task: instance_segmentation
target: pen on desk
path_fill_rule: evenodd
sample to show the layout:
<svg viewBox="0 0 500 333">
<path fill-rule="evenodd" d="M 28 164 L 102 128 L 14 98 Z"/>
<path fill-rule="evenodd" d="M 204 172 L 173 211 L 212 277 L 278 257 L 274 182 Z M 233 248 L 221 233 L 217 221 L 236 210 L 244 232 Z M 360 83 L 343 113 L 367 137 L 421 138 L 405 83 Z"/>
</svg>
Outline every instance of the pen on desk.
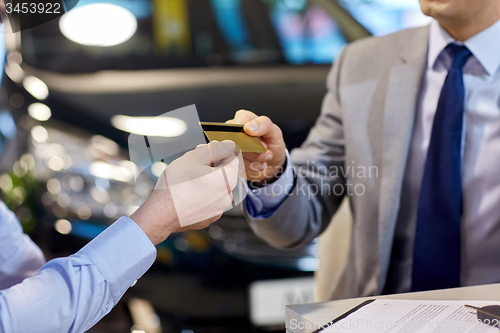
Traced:
<svg viewBox="0 0 500 333">
<path fill-rule="evenodd" d="M 491 317 L 495 319 L 500 320 L 500 315 L 495 314 L 488 311 L 486 311 L 481 308 L 469 305 L 464 305 L 464 307 L 476 310 L 478 312 Z"/>
</svg>

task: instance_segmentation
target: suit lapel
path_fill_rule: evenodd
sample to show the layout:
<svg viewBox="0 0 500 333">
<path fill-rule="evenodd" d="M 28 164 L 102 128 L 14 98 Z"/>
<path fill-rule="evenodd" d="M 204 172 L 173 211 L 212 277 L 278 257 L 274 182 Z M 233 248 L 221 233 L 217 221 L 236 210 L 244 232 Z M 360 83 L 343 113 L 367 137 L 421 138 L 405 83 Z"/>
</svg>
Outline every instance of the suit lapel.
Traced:
<svg viewBox="0 0 500 333">
<path fill-rule="evenodd" d="M 413 128 L 427 57 L 428 40 L 429 28 L 425 27 L 415 31 L 414 39 L 410 40 L 407 48 L 403 50 L 398 60 L 391 66 L 388 78 L 388 84 L 384 118 L 383 152 L 379 209 L 379 236 L 380 266 L 379 293 L 381 293 L 385 284 L 391 253 L 394 234 L 400 203 L 401 190 Z"/>
</svg>

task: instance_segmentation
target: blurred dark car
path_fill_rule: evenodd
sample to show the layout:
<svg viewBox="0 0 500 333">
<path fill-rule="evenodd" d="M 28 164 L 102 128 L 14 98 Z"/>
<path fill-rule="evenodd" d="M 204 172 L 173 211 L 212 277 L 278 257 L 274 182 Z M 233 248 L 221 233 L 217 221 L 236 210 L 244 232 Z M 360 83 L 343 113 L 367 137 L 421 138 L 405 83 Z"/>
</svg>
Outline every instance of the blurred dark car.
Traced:
<svg viewBox="0 0 500 333">
<path fill-rule="evenodd" d="M 5 200 L 49 253 L 60 255 L 76 251 L 120 216 L 132 213 L 149 194 L 161 167 L 153 165 L 135 182 L 130 171 L 127 149 L 128 133 L 113 126 L 116 116 L 153 117 L 190 104 L 196 104 L 201 121 L 224 121 L 231 118 L 238 109 L 246 109 L 268 116 L 282 128 L 289 150 L 301 144 L 319 114 L 329 66 L 346 43 L 372 34 L 351 15 L 362 17 L 347 3 L 330 0 L 121 0 L 99 1 L 81 0 L 74 12 L 89 4 L 104 3 L 124 8 L 135 17 L 136 29 L 130 39 L 113 46 L 82 45 L 72 40 L 63 23 L 57 20 L 17 34 L 6 33 L 7 57 L 3 82 L 3 99 L 7 109 L 0 112 L 0 151 L 4 153 L 0 166 L 0 173 L 14 163 L 14 168 L 0 177 L 0 185 Z M 314 301 L 314 286 L 312 276 L 318 265 L 315 242 L 299 250 L 281 251 L 267 245 L 253 234 L 243 217 L 240 205 L 227 213 L 216 223 L 206 230 L 175 235 L 159 246 L 157 264 L 125 295 L 124 302 L 129 302 L 136 297 L 149 300 L 161 320 L 162 330 L 166 332 L 252 332 L 261 329 L 283 329 L 285 304 Z M 124 315 L 120 306 L 92 330 L 112 332 L 129 331 L 135 313 Z M 75 33 L 89 34 L 97 20 L 90 16 L 85 21 L 89 26 Z M 114 320 L 131 324 L 107 324 Z"/>
</svg>

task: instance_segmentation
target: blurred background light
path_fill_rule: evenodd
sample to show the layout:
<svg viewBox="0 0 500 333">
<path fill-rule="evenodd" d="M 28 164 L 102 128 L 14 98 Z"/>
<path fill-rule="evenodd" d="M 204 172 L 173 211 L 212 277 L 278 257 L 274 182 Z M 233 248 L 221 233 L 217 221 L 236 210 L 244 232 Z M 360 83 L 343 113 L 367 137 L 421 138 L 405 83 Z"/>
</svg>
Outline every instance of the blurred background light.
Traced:
<svg viewBox="0 0 500 333">
<path fill-rule="evenodd" d="M 31 135 L 34 140 L 41 143 L 46 142 L 48 139 L 48 132 L 44 127 L 37 125 L 38 126 L 34 126 L 31 130 Z"/>
<path fill-rule="evenodd" d="M 127 182 L 131 181 L 133 177 L 132 170 L 126 167 L 111 164 L 104 162 L 95 162 L 90 165 L 89 170 L 92 175 L 96 177 L 107 179 L 113 179 L 118 181 Z"/>
<path fill-rule="evenodd" d="M 109 155 L 116 155 L 118 154 L 120 149 L 118 145 L 113 141 L 103 136 L 99 135 L 94 135 L 91 139 L 91 143 L 92 147 L 100 151 Z"/>
<path fill-rule="evenodd" d="M 54 194 L 58 194 L 61 190 L 61 185 L 59 181 L 57 179 L 53 178 L 49 180 L 48 180 L 46 185 L 49 192 L 49 193 Z"/>
<path fill-rule="evenodd" d="M 82 206 L 77 210 L 77 214 L 79 218 L 83 220 L 87 220 L 92 216 L 92 212 L 90 208 L 86 206 Z"/>
<path fill-rule="evenodd" d="M 27 76 L 23 81 L 23 85 L 24 87 L 31 95 L 40 100 L 44 100 L 48 97 L 49 93 L 48 87 L 47 86 L 43 81 L 36 77 L 32 76 Z"/>
<path fill-rule="evenodd" d="M 51 116 L 51 112 L 50 108 L 46 105 L 42 103 L 33 103 L 35 104 L 31 104 L 28 108 L 28 112 L 31 117 L 37 120 L 42 121 L 47 121 Z"/>
<path fill-rule="evenodd" d="M 165 163 L 161 162 L 156 162 L 151 166 L 151 170 L 152 172 L 156 177 L 160 177 L 160 176 L 167 165 Z"/>
<path fill-rule="evenodd" d="M 103 209 L 103 212 L 105 216 L 109 218 L 113 218 L 117 215 L 118 211 L 117 207 L 115 205 L 111 204 L 106 204 Z"/>
<path fill-rule="evenodd" d="M 4 174 L 0 176 L 0 189 L 5 192 L 8 192 L 13 189 L 13 184 L 12 179 L 9 175 L 5 174 Z"/>
<path fill-rule="evenodd" d="M 64 165 L 65 165 L 63 158 L 59 156 L 51 156 L 46 159 L 46 164 L 51 170 L 56 171 L 60 171 L 64 169 Z"/>
<path fill-rule="evenodd" d="M 137 30 L 137 20 L 133 13 L 124 7 L 108 3 L 96 3 L 83 6 L 78 6 L 61 17 L 59 24 L 62 34 L 67 38 L 76 43 L 89 46 L 99 46 L 104 47 L 117 45 L 123 43 L 131 38 Z"/>
<path fill-rule="evenodd" d="M 111 122 L 114 127 L 123 131 L 135 134 L 151 136 L 172 137 L 176 137 L 185 133 L 187 129 L 187 125 L 183 120 L 170 117 L 133 117 L 121 115 L 112 116 Z"/>
<path fill-rule="evenodd" d="M 85 186 L 84 180 L 79 176 L 74 176 L 69 179 L 69 185 L 72 190 L 78 193 L 79 192 L 83 191 L 83 190 Z"/>
<path fill-rule="evenodd" d="M 54 226 L 57 232 L 58 231 L 60 233 L 65 235 L 70 233 L 72 229 L 72 225 L 71 224 L 68 220 L 62 219 L 58 220 L 57 220 Z"/>
<path fill-rule="evenodd" d="M 71 203 L 71 199 L 69 195 L 65 193 L 61 195 L 60 195 L 57 200 L 58 205 L 64 208 L 67 208 Z"/>
<path fill-rule="evenodd" d="M 100 187 L 92 187 L 90 191 L 91 197 L 97 202 L 102 204 L 106 204 L 110 199 L 109 194 L 106 190 Z"/>
<path fill-rule="evenodd" d="M 19 64 L 13 63 L 8 63 L 4 68 L 5 72 L 10 79 L 15 82 L 18 83 L 22 81 L 25 75 L 24 71 Z"/>
</svg>

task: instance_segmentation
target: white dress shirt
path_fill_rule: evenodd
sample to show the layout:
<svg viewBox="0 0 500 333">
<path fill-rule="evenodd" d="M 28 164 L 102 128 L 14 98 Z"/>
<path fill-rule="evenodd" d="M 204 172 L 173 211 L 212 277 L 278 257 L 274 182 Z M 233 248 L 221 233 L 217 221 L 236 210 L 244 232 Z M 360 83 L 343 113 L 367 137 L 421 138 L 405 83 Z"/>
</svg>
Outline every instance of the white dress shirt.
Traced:
<svg viewBox="0 0 500 333">
<path fill-rule="evenodd" d="M 430 27 L 428 59 L 422 90 L 417 111 L 401 196 L 401 206 L 397 222 L 393 250 L 385 293 L 408 292 L 411 287 L 412 264 L 418 202 L 424 167 L 434 118 L 441 90 L 452 62 L 451 56 L 444 50 L 449 43 L 465 44 L 473 55 L 464 66 L 465 103 L 462 158 L 463 211 L 461 227 L 461 282 L 463 286 L 500 282 L 500 42 L 500 21 L 463 43 L 456 41 L 434 20 Z M 253 216 L 268 217 L 277 207 L 269 203 L 282 202 L 286 197 L 287 193 L 272 197 L 268 196 L 273 190 L 250 191 L 248 203 L 253 205 Z M 293 172 L 285 172 L 277 185 L 282 188 L 293 181 Z"/>
<path fill-rule="evenodd" d="M 35 275 L 45 263 L 45 258 L 42 252 L 38 247 L 28 236 L 23 233 L 21 225 L 13 213 L 8 210 L 4 203 L 0 200 L 0 290 L 6 289 L 21 282 L 26 278 Z"/>
<path fill-rule="evenodd" d="M 0 286 L 11 288 L 0 290 L 0 333 L 51 332 L 84 332 L 94 325 L 115 306 L 125 292 L 153 263 L 156 257 L 156 250 L 149 239 L 135 222 L 123 216 L 74 255 L 53 260 L 44 265 L 44 258 L 39 248 L 24 234 L 15 215 L 0 201 Z M 31 277 L 27 276 L 37 273 Z"/>
</svg>

